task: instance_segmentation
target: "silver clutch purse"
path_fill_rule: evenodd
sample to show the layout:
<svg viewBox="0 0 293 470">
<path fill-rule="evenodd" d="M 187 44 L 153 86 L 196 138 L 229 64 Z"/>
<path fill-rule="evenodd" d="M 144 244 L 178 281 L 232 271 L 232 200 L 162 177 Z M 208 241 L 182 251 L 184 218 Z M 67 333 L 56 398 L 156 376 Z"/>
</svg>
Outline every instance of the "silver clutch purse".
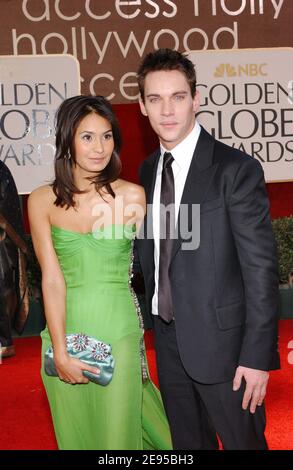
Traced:
<svg viewBox="0 0 293 470">
<path fill-rule="evenodd" d="M 112 351 L 111 345 L 95 338 L 81 333 L 75 334 L 67 334 L 66 337 L 67 351 L 70 356 L 80 360 L 88 365 L 99 368 L 100 372 L 99 374 L 94 374 L 84 370 L 83 375 L 93 382 L 97 384 L 105 386 L 111 381 L 114 370 L 115 361 L 111 353 Z M 55 366 L 52 346 L 49 346 L 45 353 L 44 360 L 44 367 L 45 373 L 49 376 L 58 376 Z"/>
</svg>

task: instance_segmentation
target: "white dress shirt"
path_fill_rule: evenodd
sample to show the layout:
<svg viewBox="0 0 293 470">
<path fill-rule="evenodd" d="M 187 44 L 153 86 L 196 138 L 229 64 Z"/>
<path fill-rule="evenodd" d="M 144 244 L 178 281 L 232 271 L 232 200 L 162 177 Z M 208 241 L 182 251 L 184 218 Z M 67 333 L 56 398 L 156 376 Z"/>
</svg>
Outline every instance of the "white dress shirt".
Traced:
<svg viewBox="0 0 293 470">
<path fill-rule="evenodd" d="M 200 125 L 196 121 L 194 127 L 185 139 L 172 149 L 171 153 L 174 159 L 172 166 L 175 190 L 175 223 L 177 222 L 180 204 L 187 176 L 195 149 L 197 144 L 201 129 Z M 153 209 L 153 224 L 154 246 L 155 279 L 155 289 L 152 301 L 152 312 L 154 315 L 158 315 L 158 291 L 159 269 L 160 243 L 160 203 L 161 183 L 164 152 L 171 152 L 165 149 L 161 144 L 161 153 L 158 164 L 155 184 L 152 211 Z"/>
</svg>

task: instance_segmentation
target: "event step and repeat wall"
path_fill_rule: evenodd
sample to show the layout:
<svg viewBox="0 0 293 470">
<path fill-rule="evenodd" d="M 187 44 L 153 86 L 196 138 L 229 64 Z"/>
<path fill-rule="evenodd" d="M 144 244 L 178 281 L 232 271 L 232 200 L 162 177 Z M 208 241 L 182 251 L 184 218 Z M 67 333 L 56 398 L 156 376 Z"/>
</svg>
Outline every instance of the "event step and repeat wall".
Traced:
<svg viewBox="0 0 293 470">
<path fill-rule="evenodd" d="M 138 99 L 136 72 L 139 62 L 146 53 L 160 47 L 169 47 L 186 53 L 196 65 L 201 104 L 198 120 L 219 139 L 252 155 L 262 163 L 267 182 L 293 181 L 293 67 L 292 36 L 293 0 L 70 0 L 0 0 L 1 21 L 0 36 L 0 157 L 10 168 L 15 178 L 20 193 L 28 193 L 35 187 L 52 179 L 52 166 L 54 151 L 54 113 L 62 99 L 80 93 L 103 94 L 115 105 L 129 106 L 129 120 L 122 122 L 122 129 L 132 125 L 133 105 Z M 127 157 L 124 161 L 124 169 L 133 165 L 133 153 L 130 141 L 124 141 L 124 150 Z M 136 165 L 146 156 L 140 149 L 135 156 Z"/>
</svg>

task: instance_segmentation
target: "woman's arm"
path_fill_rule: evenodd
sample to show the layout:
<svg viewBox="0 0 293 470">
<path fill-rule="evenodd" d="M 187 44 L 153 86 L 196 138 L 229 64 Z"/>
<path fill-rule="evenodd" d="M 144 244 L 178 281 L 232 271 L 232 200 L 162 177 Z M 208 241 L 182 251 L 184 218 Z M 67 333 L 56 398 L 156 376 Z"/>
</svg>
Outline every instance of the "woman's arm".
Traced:
<svg viewBox="0 0 293 470">
<path fill-rule="evenodd" d="M 36 255 L 40 265 L 42 273 L 42 288 L 44 303 L 46 320 L 51 338 L 54 352 L 54 361 L 60 379 L 70 383 L 86 383 L 89 381 L 82 375 L 82 370 L 88 370 L 97 374 L 97 369 L 89 366 L 76 359 L 71 358 L 68 354 L 66 348 L 65 334 L 66 314 L 66 285 L 52 241 L 49 213 L 52 202 L 51 191 L 51 187 L 41 187 L 33 192 L 28 199 L 28 209 L 32 239 Z"/>
</svg>

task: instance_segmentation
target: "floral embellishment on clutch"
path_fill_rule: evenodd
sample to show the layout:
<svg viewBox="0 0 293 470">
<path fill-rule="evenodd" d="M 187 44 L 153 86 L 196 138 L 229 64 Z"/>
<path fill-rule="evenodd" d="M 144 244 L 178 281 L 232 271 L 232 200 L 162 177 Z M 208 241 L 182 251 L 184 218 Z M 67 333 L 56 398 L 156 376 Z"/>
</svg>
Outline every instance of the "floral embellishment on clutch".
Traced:
<svg viewBox="0 0 293 470">
<path fill-rule="evenodd" d="M 92 350 L 92 354 L 95 360 L 105 360 L 109 355 L 109 349 L 106 344 L 101 342 L 97 342 L 94 346 Z"/>
<path fill-rule="evenodd" d="M 75 334 L 71 340 L 72 342 L 72 346 L 74 351 L 77 352 L 86 350 L 89 344 L 89 337 L 86 335 L 81 333 L 79 334 Z"/>
</svg>

